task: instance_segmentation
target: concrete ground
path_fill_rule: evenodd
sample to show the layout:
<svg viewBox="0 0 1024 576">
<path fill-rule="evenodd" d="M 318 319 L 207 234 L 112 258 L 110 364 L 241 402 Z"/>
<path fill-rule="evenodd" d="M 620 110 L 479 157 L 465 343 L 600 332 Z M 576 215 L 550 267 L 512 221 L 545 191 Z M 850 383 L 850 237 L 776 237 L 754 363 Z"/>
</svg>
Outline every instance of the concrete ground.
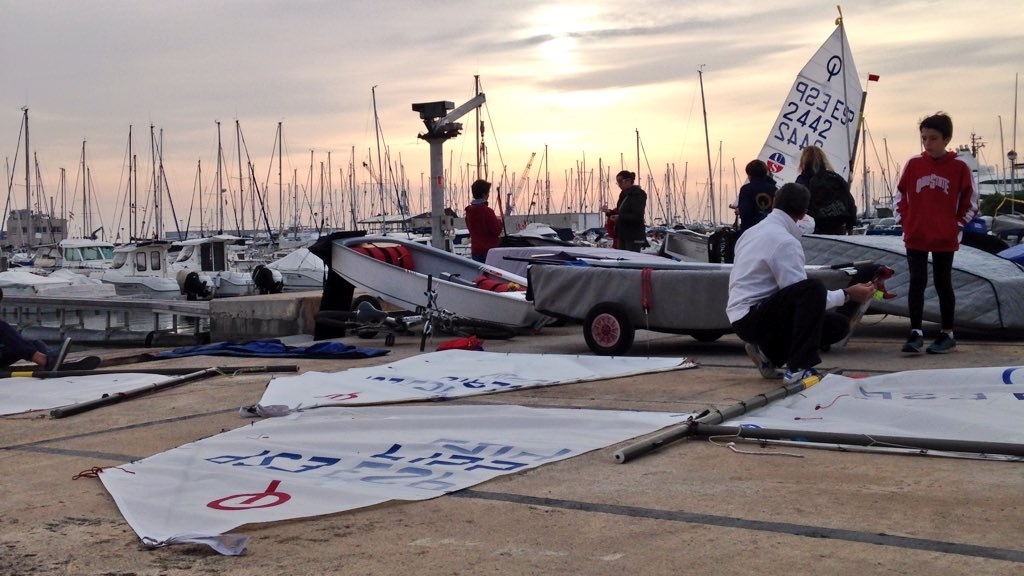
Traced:
<svg viewBox="0 0 1024 576">
<path fill-rule="evenodd" d="M 1024 575 L 1024 471 L 1018 463 L 737 445 L 745 454 L 702 440 L 683 440 L 627 464 L 615 464 L 612 454 L 625 443 L 481 484 L 457 493 L 422 502 L 396 502 L 344 513 L 240 528 L 252 538 L 245 556 L 224 557 L 201 545 L 144 550 L 98 479 L 74 477 L 93 467 L 114 466 L 247 424 L 237 413 L 238 406 L 256 403 L 271 376 L 257 374 L 207 379 L 60 420 L 39 412 L 0 418 L 0 575 L 53 574 L 140 575 L 218 574 L 237 575 L 527 574 L 669 575 L 709 573 L 774 575 L 953 574 Z M 465 403 L 671 411 L 694 411 L 726 405 L 778 387 L 779 382 L 762 380 L 734 336 L 703 344 L 684 336 L 640 332 L 630 355 L 685 356 L 700 363 L 698 369 L 513 392 L 461 400 Z M 905 319 L 868 316 L 847 348 L 826 353 L 822 367 L 867 374 L 923 368 L 1020 365 L 1023 340 L 960 331 L 958 349 L 950 355 L 908 357 L 898 352 L 908 324 Z M 299 364 L 302 370 L 334 371 L 392 361 L 418 353 L 419 338 L 400 337 L 389 356 L 357 361 L 188 358 L 150 362 L 147 366 L 180 366 Z M 487 341 L 486 350 L 499 352 L 589 354 L 579 326 L 569 325 L 505 341 Z M 107 365 L 130 359 L 139 350 L 100 350 Z M 359 344 L 383 345 L 378 339 Z"/>
</svg>

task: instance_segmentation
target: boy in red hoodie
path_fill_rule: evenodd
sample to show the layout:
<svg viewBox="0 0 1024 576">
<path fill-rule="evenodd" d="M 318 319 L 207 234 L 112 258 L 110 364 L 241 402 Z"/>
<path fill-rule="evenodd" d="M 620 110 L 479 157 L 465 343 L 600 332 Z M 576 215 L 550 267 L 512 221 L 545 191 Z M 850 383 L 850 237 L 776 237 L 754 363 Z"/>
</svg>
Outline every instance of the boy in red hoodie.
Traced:
<svg viewBox="0 0 1024 576">
<path fill-rule="evenodd" d="M 955 153 L 946 150 L 952 136 L 952 119 L 944 113 L 939 112 L 922 120 L 919 125 L 923 152 L 908 161 L 901 176 L 894 201 L 894 210 L 897 221 L 902 224 L 910 278 L 908 296 L 911 332 L 901 351 L 907 353 L 920 353 L 923 346 L 922 324 L 925 292 L 928 276 L 928 254 L 932 255 L 933 283 L 940 302 L 941 331 L 936 340 L 927 347 L 927 352 L 934 354 L 946 353 L 957 347 L 954 336 L 955 296 L 952 281 L 953 254 L 958 250 L 962 229 L 977 213 L 979 200 L 970 169 Z"/>
<path fill-rule="evenodd" d="M 488 205 L 491 183 L 481 179 L 472 183 L 471 190 L 473 199 L 471 203 L 465 210 L 465 222 L 470 234 L 472 259 L 478 262 L 485 263 L 488 250 L 500 246 L 500 240 L 503 229 L 501 221 Z"/>
</svg>

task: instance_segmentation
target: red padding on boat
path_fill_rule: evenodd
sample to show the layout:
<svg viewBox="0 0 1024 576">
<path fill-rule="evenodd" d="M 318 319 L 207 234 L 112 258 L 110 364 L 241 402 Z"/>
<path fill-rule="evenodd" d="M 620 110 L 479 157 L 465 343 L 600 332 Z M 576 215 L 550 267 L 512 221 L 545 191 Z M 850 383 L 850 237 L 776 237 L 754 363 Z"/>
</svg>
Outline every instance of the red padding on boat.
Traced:
<svg viewBox="0 0 1024 576">
<path fill-rule="evenodd" d="M 474 280 L 474 283 L 479 289 L 496 292 L 514 292 L 525 291 L 525 287 L 517 283 L 497 280 L 489 278 L 486 276 L 482 275 Z"/>
<path fill-rule="evenodd" d="M 362 244 L 351 246 L 353 250 L 367 255 L 375 259 L 406 269 L 413 270 L 413 261 L 412 254 L 406 246 L 400 245 L 387 245 L 381 246 L 374 244 Z"/>
</svg>

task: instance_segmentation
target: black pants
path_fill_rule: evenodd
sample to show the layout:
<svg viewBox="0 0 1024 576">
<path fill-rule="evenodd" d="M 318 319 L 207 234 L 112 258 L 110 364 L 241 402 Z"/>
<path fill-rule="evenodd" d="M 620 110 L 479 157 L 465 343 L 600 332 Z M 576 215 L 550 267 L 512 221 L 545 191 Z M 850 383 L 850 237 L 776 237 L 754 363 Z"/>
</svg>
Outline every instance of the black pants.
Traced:
<svg viewBox="0 0 1024 576">
<path fill-rule="evenodd" d="M 731 325 L 742 340 L 758 345 L 767 357 L 777 366 L 785 365 L 794 370 L 810 368 L 822 362 L 818 352 L 822 346 L 831 345 L 843 339 L 849 333 L 849 321 L 847 317 L 835 312 L 825 310 L 827 290 L 821 280 L 807 279 L 785 288 L 751 309 L 746 316 Z"/>
<path fill-rule="evenodd" d="M 932 268 L 933 284 L 939 300 L 941 326 L 942 330 L 952 330 L 954 326 L 955 306 L 955 294 L 952 281 L 952 269 L 954 252 L 932 252 Z M 908 249 L 906 251 L 910 280 L 907 294 L 911 328 L 916 329 L 922 329 L 924 303 L 924 294 L 927 286 L 928 272 L 928 252 Z"/>
</svg>

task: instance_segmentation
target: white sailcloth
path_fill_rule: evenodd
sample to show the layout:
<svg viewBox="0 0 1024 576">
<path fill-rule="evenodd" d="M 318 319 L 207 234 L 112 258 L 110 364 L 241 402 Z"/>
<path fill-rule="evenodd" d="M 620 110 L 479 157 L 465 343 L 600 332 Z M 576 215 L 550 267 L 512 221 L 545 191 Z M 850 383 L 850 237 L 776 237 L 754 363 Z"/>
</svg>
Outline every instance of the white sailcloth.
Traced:
<svg viewBox="0 0 1024 576">
<path fill-rule="evenodd" d="M 414 356 L 385 365 L 350 369 L 334 373 L 309 372 L 293 377 L 275 378 L 270 382 L 259 403 L 266 414 L 272 406 L 286 407 L 290 410 L 328 406 L 381 404 L 414 401 L 437 400 L 585 381 L 623 377 L 647 373 L 695 368 L 696 364 L 685 358 L 576 356 L 551 354 L 514 354 L 461 350 L 446 350 Z"/>
<path fill-rule="evenodd" d="M 814 145 L 822 148 L 836 172 L 849 179 L 850 169 L 863 97 L 861 85 L 843 26 L 841 23 L 798 74 L 761 151 L 758 158 L 765 161 L 776 180 L 780 183 L 794 182 L 799 173 L 798 165 L 800 154 L 805 147 Z"/>
<path fill-rule="evenodd" d="M 1024 443 L 1024 381 L 1024 367 L 986 367 L 905 371 L 862 378 L 851 378 L 829 374 L 817 386 L 724 423 L 729 426 L 786 429 L 914 438 L 963 440 L 979 442 Z"/>
<path fill-rule="evenodd" d="M 188 542 L 206 544 L 224 554 L 241 554 L 248 537 L 225 532 L 242 525 L 330 514 L 394 500 L 416 501 L 434 498 L 503 475 L 519 472 L 621 442 L 685 420 L 690 414 L 606 410 L 529 408 L 518 406 L 417 406 L 329 408 L 261 421 L 135 462 L 101 470 L 99 477 L 129 524 L 149 547 Z"/>
</svg>

